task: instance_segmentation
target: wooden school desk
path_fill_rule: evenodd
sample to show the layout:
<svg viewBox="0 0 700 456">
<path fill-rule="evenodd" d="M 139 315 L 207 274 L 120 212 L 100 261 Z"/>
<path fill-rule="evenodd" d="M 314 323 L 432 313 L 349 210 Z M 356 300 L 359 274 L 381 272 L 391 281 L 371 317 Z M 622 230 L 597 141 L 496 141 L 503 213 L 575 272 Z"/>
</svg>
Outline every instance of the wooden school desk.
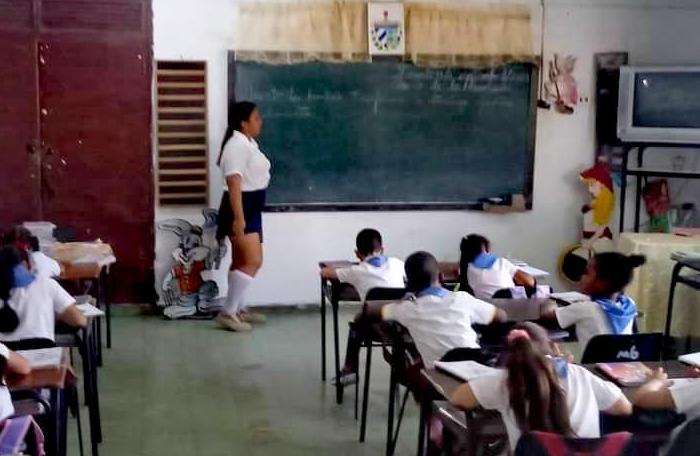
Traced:
<svg viewBox="0 0 700 456">
<path fill-rule="evenodd" d="M 61 264 L 62 272 L 59 281 L 82 283 L 88 282 L 95 287 L 95 291 L 98 307 L 104 306 L 106 314 L 106 346 L 110 349 L 112 344 L 111 327 L 111 304 L 109 294 L 110 266 L 117 262 L 110 245 L 101 242 L 87 243 L 75 243 L 55 243 L 51 251 L 51 256 Z M 101 320 L 97 320 L 97 332 L 98 340 L 102 341 Z M 98 360 L 101 365 L 101 343 L 98 352 Z"/>
<path fill-rule="evenodd" d="M 328 302 L 331 307 L 333 330 L 334 356 L 334 363 L 336 379 L 340 376 L 340 357 L 338 315 L 339 304 L 341 301 L 360 302 L 360 297 L 352 285 L 342 283 L 336 279 L 326 279 L 321 276 L 321 303 L 320 307 L 321 325 L 321 359 L 322 381 L 326 381 L 326 307 Z M 443 284 L 450 289 L 455 285 L 458 279 L 459 267 L 458 263 L 450 262 L 441 262 L 440 266 L 443 278 Z M 336 269 L 348 268 L 359 263 L 342 259 L 333 261 L 319 261 L 319 268 L 332 267 Z M 336 403 L 341 404 L 343 400 L 343 388 L 336 385 Z"/>
<path fill-rule="evenodd" d="M 433 391 L 431 399 L 441 401 L 449 401 L 457 389 L 464 381 L 447 373 L 435 368 L 430 368 L 423 371 L 422 375 L 428 382 Z M 502 435 L 506 436 L 504 426 L 494 426 L 493 420 L 496 415 L 500 418 L 499 412 L 480 409 L 466 413 L 466 421 L 465 432 L 479 432 L 486 430 L 490 436 L 494 435 L 494 429 L 501 429 Z M 664 368 L 671 379 L 692 378 L 696 377 L 689 367 L 677 360 L 657 362 L 643 362 L 652 369 L 660 367 Z M 597 370 L 593 364 L 583 366 L 590 371 L 604 379 L 609 380 Z M 621 388 L 626 397 L 631 398 L 636 388 Z M 458 418 L 455 422 L 462 423 Z M 488 426 L 485 430 L 484 425 Z"/>
<path fill-rule="evenodd" d="M 102 435 L 98 378 L 98 370 L 97 355 L 100 342 L 97 335 L 97 328 L 99 320 L 104 317 L 105 313 L 91 304 L 79 304 L 78 308 L 88 320 L 88 325 L 84 328 L 77 330 L 59 324 L 56 328 L 56 344 L 61 347 L 77 347 L 82 359 L 85 399 L 88 406 L 92 454 L 96 456 L 98 452 L 98 444 L 102 442 Z"/>
<path fill-rule="evenodd" d="M 70 356 L 69 349 L 63 348 L 60 364 L 37 368 L 33 368 L 29 375 L 23 376 L 11 375 L 7 377 L 7 386 L 11 392 L 31 391 L 43 389 L 51 390 L 50 408 L 47 412 L 51 418 L 51 429 L 43 429 L 46 435 L 46 448 L 47 456 L 66 456 L 67 406 L 65 392 L 70 383 L 76 380 L 70 366 Z"/>
</svg>

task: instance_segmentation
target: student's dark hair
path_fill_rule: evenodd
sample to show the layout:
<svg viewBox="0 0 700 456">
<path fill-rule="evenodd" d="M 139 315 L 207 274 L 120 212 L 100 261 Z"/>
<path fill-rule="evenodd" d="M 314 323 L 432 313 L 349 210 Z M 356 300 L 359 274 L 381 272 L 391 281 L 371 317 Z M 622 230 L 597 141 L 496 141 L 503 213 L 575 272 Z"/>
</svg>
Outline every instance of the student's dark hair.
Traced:
<svg viewBox="0 0 700 456">
<path fill-rule="evenodd" d="M 642 265 L 646 262 L 646 258 L 641 255 L 633 255 L 627 256 L 617 252 L 604 252 L 594 256 L 596 279 L 605 283 L 608 287 L 607 291 L 611 294 L 621 292 L 632 280 L 634 269 Z"/>
<path fill-rule="evenodd" d="M 229 104 L 228 113 L 228 124 L 222 142 L 220 153 L 217 161 L 217 165 L 220 165 L 224 148 L 226 144 L 233 135 L 234 131 L 239 131 L 241 133 L 242 123 L 249 120 L 253 112 L 258 107 L 255 103 L 248 101 L 242 101 L 238 102 L 233 102 Z"/>
<path fill-rule="evenodd" d="M 365 228 L 358 233 L 356 237 L 356 248 L 358 253 L 362 255 L 369 255 L 382 249 L 383 243 L 381 235 L 378 230 L 370 228 Z"/>
<path fill-rule="evenodd" d="M 467 278 L 467 272 L 469 264 L 482 252 L 482 248 L 486 246 L 486 250 L 490 250 L 490 242 L 486 237 L 476 234 L 470 234 L 462 238 L 460 245 L 460 275 L 459 279 L 460 283 L 460 290 L 465 291 L 470 290 Z"/>
<path fill-rule="evenodd" d="M 439 278 L 440 272 L 438 263 L 436 259 L 431 253 L 420 251 L 412 254 L 405 260 L 405 271 L 407 280 L 405 289 L 409 292 L 419 292 L 433 285 Z"/>
<path fill-rule="evenodd" d="M 3 235 L 2 240 L 2 245 L 16 245 L 20 243 L 29 246 L 31 243 L 32 233 L 27 229 L 21 225 L 17 225 L 12 228 Z"/>
<path fill-rule="evenodd" d="M 38 237 L 32 235 L 29 242 L 31 250 L 34 252 L 38 252 L 40 249 L 40 245 Z"/>
<path fill-rule="evenodd" d="M 515 324 L 514 329 L 526 332 L 528 337 L 514 337 L 506 341 L 504 356 L 504 364 L 508 374 L 507 386 L 509 395 L 510 404 L 520 430 L 524 433 L 531 431 L 545 431 L 570 436 L 574 436 L 571 426 L 565 393 L 548 356 L 552 354 L 552 345 L 545 330 L 540 326 L 531 322 Z"/>
<path fill-rule="evenodd" d="M 16 314 L 9 304 L 10 293 L 15 284 L 14 277 L 14 268 L 24 260 L 19 249 L 12 245 L 7 245 L 0 248 L 0 332 L 10 332 L 16 329 L 19 322 Z"/>
</svg>

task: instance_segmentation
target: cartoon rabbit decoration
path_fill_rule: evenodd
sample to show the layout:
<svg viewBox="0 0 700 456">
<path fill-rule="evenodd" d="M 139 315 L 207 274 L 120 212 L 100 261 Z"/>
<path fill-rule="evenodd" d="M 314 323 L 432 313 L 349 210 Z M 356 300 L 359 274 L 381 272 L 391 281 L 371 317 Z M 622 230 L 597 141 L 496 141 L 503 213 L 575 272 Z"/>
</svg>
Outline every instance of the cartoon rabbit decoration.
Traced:
<svg viewBox="0 0 700 456">
<path fill-rule="evenodd" d="M 161 287 L 163 302 L 165 303 L 164 316 L 171 319 L 190 317 L 196 314 L 214 314 L 220 306 L 216 299 L 219 293 L 218 284 L 213 280 L 208 280 L 209 276 L 203 273 L 218 268 L 220 263 L 226 252 L 226 245 L 218 244 L 214 249 L 203 244 L 203 234 L 205 229 L 211 225 L 216 226 L 216 210 L 206 209 L 202 212 L 206 223 L 204 227 L 196 226 L 183 219 L 170 219 L 157 223 L 158 229 L 175 233 L 179 239 L 179 246 L 171 253 L 175 263 L 164 278 Z"/>
</svg>

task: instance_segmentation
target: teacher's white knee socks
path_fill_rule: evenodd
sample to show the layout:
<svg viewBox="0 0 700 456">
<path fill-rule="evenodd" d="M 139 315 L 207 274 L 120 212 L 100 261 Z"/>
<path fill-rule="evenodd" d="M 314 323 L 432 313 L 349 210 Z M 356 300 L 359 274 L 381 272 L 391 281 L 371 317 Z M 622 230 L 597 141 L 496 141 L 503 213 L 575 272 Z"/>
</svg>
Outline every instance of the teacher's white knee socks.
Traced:
<svg viewBox="0 0 700 456">
<path fill-rule="evenodd" d="M 229 285 L 226 303 L 223 309 L 223 313 L 233 316 L 235 315 L 244 308 L 244 298 L 247 289 L 254 279 L 255 278 L 239 270 L 229 271 L 228 278 L 229 278 L 228 287 Z"/>
</svg>

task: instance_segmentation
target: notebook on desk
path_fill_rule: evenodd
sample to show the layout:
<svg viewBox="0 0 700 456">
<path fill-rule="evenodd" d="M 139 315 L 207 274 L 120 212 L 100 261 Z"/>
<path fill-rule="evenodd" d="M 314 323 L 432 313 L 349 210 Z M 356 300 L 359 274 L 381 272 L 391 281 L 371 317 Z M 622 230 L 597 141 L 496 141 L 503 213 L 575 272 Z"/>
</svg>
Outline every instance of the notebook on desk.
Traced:
<svg viewBox="0 0 700 456">
<path fill-rule="evenodd" d="M 463 361 L 451 362 L 435 361 L 435 368 L 464 381 L 468 381 L 477 378 L 499 374 L 500 370 L 495 368 L 489 367 L 473 361 Z"/>
<path fill-rule="evenodd" d="M 650 368 L 641 362 L 618 362 L 616 363 L 597 363 L 596 368 L 620 386 L 629 387 L 638 386 L 646 382 L 648 375 L 652 372 Z"/>
<path fill-rule="evenodd" d="M 24 358 L 27 360 L 31 368 L 50 367 L 60 365 L 63 352 L 63 348 L 59 347 L 50 348 L 29 350 L 21 350 L 17 352 Z"/>
</svg>

